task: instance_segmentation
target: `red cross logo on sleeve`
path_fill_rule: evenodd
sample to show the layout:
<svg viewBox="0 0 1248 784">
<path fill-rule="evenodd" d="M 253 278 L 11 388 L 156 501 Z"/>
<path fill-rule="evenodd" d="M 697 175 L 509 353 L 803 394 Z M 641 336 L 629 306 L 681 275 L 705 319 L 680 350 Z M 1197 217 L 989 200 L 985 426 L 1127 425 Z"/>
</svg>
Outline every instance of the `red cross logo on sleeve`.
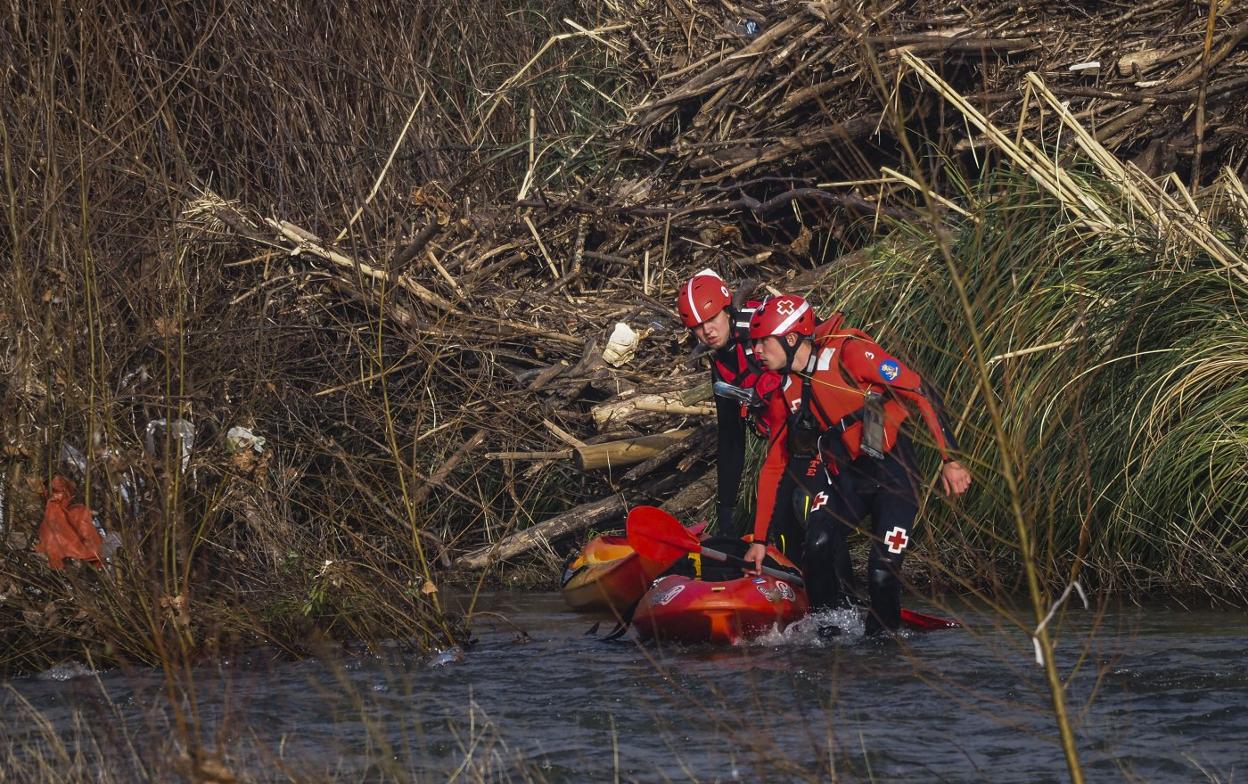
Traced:
<svg viewBox="0 0 1248 784">
<path fill-rule="evenodd" d="M 884 537 L 884 541 L 888 546 L 889 553 L 900 554 L 907 545 L 909 540 L 906 531 L 900 527 L 895 527 Z"/>
<path fill-rule="evenodd" d="M 782 315 L 791 315 L 794 310 L 794 303 L 790 300 L 780 300 L 776 306 L 776 311 Z"/>
</svg>

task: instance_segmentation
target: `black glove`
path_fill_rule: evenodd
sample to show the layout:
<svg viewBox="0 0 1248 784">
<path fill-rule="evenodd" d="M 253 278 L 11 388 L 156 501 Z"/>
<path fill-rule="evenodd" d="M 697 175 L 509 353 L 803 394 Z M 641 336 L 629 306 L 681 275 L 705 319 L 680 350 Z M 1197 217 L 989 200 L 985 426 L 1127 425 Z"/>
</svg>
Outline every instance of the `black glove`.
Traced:
<svg viewBox="0 0 1248 784">
<path fill-rule="evenodd" d="M 716 503 L 716 534 L 723 536 L 737 536 L 736 525 L 734 520 L 735 504 Z"/>
</svg>

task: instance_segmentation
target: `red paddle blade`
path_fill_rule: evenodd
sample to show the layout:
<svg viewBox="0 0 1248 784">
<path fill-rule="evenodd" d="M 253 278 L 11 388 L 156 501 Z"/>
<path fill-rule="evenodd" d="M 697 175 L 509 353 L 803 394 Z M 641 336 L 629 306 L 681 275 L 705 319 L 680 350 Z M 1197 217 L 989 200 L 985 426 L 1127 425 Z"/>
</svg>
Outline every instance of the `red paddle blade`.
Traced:
<svg viewBox="0 0 1248 784">
<path fill-rule="evenodd" d="M 701 551 L 701 544 L 696 535 L 682 527 L 677 519 L 665 511 L 656 507 L 643 505 L 635 507 L 629 512 L 626 523 L 627 539 L 635 551 L 644 558 L 663 563 L 672 563 L 689 553 Z"/>
<path fill-rule="evenodd" d="M 960 624 L 955 621 L 902 608 L 901 613 L 901 621 L 911 627 L 922 630 L 929 630 L 953 628 L 960 628 Z"/>
</svg>

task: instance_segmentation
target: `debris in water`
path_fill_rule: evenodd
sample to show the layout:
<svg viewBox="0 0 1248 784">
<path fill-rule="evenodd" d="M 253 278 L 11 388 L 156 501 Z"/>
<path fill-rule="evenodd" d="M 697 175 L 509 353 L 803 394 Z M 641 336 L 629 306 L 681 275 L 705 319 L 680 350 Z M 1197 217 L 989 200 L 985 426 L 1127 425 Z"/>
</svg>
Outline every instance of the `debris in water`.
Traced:
<svg viewBox="0 0 1248 784">
<path fill-rule="evenodd" d="M 433 667 L 441 667 L 452 663 L 456 663 L 462 661 L 464 657 L 463 651 L 457 645 L 450 648 L 436 651 L 430 658 L 428 662 L 428 666 Z"/>
<path fill-rule="evenodd" d="M 62 682 L 81 677 L 93 676 L 97 672 L 81 663 L 72 660 L 59 663 L 37 675 L 38 680 Z"/>
</svg>

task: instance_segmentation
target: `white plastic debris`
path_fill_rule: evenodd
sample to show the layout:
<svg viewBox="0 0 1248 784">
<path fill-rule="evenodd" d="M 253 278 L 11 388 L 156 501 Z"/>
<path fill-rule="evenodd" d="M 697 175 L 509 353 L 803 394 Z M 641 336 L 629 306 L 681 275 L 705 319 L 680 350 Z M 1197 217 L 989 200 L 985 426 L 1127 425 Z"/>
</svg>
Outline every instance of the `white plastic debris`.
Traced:
<svg viewBox="0 0 1248 784">
<path fill-rule="evenodd" d="M 184 473 L 188 467 L 194 443 L 195 433 L 194 425 L 190 422 L 183 419 L 175 419 L 171 421 L 162 418 L 149 421 L 146 427 L 145 439 L 147 449 L 149 454 L 156 456 L 156 429 L 164 429 L 178 441 L 178 445 L 181 468 Z"/>
<path fill-rule="evenodd" d="M 1076 73 L 1085 72 L 1093 73 L 1098 73 L 1101 67 L 1101 64 L 1099 60 L 1095 60 L 1076 64 L 1069 66 L 1069 70 Z"/>
<path fill-rule="evenodd" d="M 427 662 L 428 666 L 433 668 L 446 666 L 447 665 L 464 661 L 464 652 L 459 647 L 455 646 L 444 650 L 437 650 L 428 658 Z"/>
<path fill-rule="evenodd" d="M 73 469 L 79 477 L 85 476 L 87 468 L 87 462 L 86 457 L 80 450 L 68 443 L 62 442 L 60 449 L 59 456 L 61 463 Z"/>
<path fill-rule="evenodd" d="M 101 558 L 106 562 L 110 562 L 112 555 L 122 546 L 122 541 L 119 535 L 114 532 L 108 532 L 103 535 L 103 540 L 100 549 Z"/>
<path fill-rule="evenodd" d="M 239 426 L 233 426 L 226 433 L 226 450 L 231 454 L 248 450 L 260 453 L 264 451 L 266 444 L 266 439 L 257 435 L 250 429 Z"/>
<path fill-rule="evenodd" d="M 1073 581 L 1066 588 L 1062 594 L 1051 606 L 1047 614 L 1032 634 L 1035 659 L 1037 664 L 1043 666 L 1045 661 L 1039 635 L 1061 606 L 1068 598 L 1073 590 L 1077 591 L 1083 603 L 1085 609 L 1089 608 L 1088 598 L 1081 585 L 1078 581 Z"/>
<path fill-rule="evenodd" d="M 36 675 L 37 680 L 65 682 L 76 678 L 93 676 L 98 673 L 84 664 L 71 660 L 65 660 Z"/>
<path fill-rule="evenodd" d="M 613 366 L 618 367 L 630 361 L 633 357 L 640 339 L 639 335 L 627 324 L 623 322 L 617 322 L 602 355 L 605 361 Z"/>
</svg>

